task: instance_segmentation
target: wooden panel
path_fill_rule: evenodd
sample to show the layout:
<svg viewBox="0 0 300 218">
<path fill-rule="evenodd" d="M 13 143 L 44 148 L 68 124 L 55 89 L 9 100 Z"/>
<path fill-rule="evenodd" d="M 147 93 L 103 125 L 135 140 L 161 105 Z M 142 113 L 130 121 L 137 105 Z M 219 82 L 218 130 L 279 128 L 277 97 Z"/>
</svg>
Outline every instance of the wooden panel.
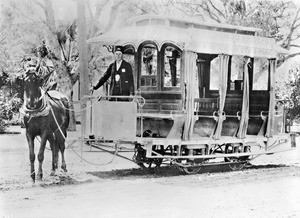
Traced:
<svg viewBox="0 0 300 218">
<path fill-rule="evenodd" d="M 241 113 L 242 107 L 242 99 L 236 98 L 226 98 L 225 103 L 224 110 L 227 116 L 228 115 L 237 115 L 237 112 L 240 111 Z"/>
<path fill-rule="evenodd" d="M 171 92 L 153 92 L 147 91 L 149 92 L 143 92 L 141 93 L 142 97 L 143 97 L 148 100 L 149 98 L 149 100 L 158 99 L 174 99 L 181 100 L 181 93 L 175 92 L 169 93 Z"/>
<path fill-rule="evenodd" d="M 269 109 L 269 92 L 267 91 L 256 91 L 250 93 L 250 104 L 249 111 L 250 115 L 260 115 L 261 111 L 268 111 Z"/>
<path fill-rule="evenodd" d="M 263 124 L 263 119 L 262 121 L 261 117 L 251 117 L 250 116 L 247 130 L 247 134 L 250 135 L 258 135 L 260 131 Z M 266 130 L 263 130 L 263 134 L 264 132 Z"/>
<path fill-rule="evenodd" d="M 145 92 L 141 94 L 145 99 L 145 104 L 143 108 L 143 112 L 146 113 L 152 112 L 157 113 L 166 113 L 177 112 L 182 110 L 182 105 L 181 94 L 177 93 L 156 92 Z"/>
<path fill-rule="evenodd" d="M 195 99 L 195 109 L 197 114 L 202 115 L 208 115 L 212 116 L 214 112 L 214 111 L 218 111 L 219 106 L 218 105 L 218 99 L 216 98 L 199 98 Z"/>
<path fill-rule="evenodd" d="M 223 121 L 222 127 L 221 136 L 236 136 L 238 128 L 239 128 L 239 122 L 240 122 L 237 117 L 226 117 L 226 120 Z"/>
<path fill-rule="evenodd" d="M 176 101 L 174 102 L 161 102 L 161 110 L 176 111 L 181 110 L 181 107 L 182 101 Z"/>
<path fill-rule="evenodd" d="M 99 101 L 95 103 L 93 110 L 92 128 L 94 136 L 108 140 L 135 140 L 136 134 L 136 126 L 137 106 L 135 102 L 123 102 L 103 101 Z"/>
<path fill-rule="evenodd" d="M 216 122 L 213 118 L 203 117 L 199 117 L 198 121 L 197 119 L 196 121 L 193 128 L 193 136 L 196 137 L 198 136 L 203 137 L 211 137 L 214 132 L 216 126 Z"/>
</svg>

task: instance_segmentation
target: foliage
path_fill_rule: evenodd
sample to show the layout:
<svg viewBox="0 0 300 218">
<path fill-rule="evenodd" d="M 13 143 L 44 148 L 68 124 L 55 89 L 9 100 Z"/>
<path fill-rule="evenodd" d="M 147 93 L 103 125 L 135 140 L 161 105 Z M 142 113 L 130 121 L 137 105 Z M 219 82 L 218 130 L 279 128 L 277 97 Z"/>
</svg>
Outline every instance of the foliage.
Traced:
<svg viewBox="0 0 300 218">
<path fill-rule="evenodd" d="M 261 35 L 274 38 L 278 44 L 287 49 L 300 47 L 294 42 L 300 37 L 299 28 L 300 11 L 291 1 L 251 0 L 138 0 L 105 0 L 99 1 L 85 0 L 88 16 L 87 25 L 88 39 L 119 25 L 125 25 L 128 18 L 138 15 L 148 14 L 169 15 L 175 16 L 179 18 L 192 18 L 196 20 L 223 23 L 253 27 L 257 27 L 262 29 Z M 27 56 L 36 57 L 36 48 L 46 40 L 46 44 L 52 53 L 50 56 L 57 71 L 58 90 L 67 93 L 70 97 L 72 94 L 72 87 L 79 78 L 78 65 L 78 52 L 76 40 L 76 21 L 65 20 L 57 18 L 54 4 L 66 4 L 56 0 L 45 0 L 41 1 L 33 0 L 22 1 L 16 0 L 1 0 L 0 47 L 0 73 L 5 72 L 11 78 L 16 77 L 22 64 L 22 60 Z M 112 59 L 99 59 L 99 48 L 90 48 L 90 66 L 92 66 L 91 73 L 97 71 L 95 61 L 102 62 L 97 64 L 103 66 Z M 291 57 L 298 55 L 298 51 L 281 57 L 280 65 Z M 71 4 L 76 6 L 76 2 L 71 1 Z M 292 88 L 295 84 L 290 83 L 290 87 Z"/>
<path fill-rule="evenodd" d="M 298 43 L 294 43 L 300 37 L 300 33 L 299 29 L 300 25 L 300 9 L 291 1 L 287 1 L 281 0 L 277 1 L 265 0 L 198 0 L 171 0 L 173 6 L 190 15 L 195 14 L 201 14 L 203 19 L 207 21 L 252 27 L 254 27 L 262 29 L 261 35 L 264 36 L 274 38 L 280 46 L 288 50 L 293 47 L 299 47 Z M 281 57 L 280 64 L 292 57 L 299 55 L 300 53 L 297 51 Z"/>
<path fill-rule="evenodd" d="M 11 79 L 15 78 L 22 68 L 23 60 L 29 57 L 40 60 L 37 56 L 37 50 L 42 44 L 46 44 L 48 54 L 46 58 L 52 62 L 56 72 L 56 80 L 58 84 L 56 89 L 66 94 L 70 99 L 72 96 L 72 87 L 79 78 L 79 73 L 77 69 L 78 65 L 78 54 L 76 42 L 76 22 L 71 22 L 63 20 L 56 20 L 53 9 L 52 0 L 37 1 L 33 0 L 26 1 L 12 0 L 3 0 L 1 3 L 1 18 L 0 33 L 0 72 L 4 72 L 8 74 Z M 72 128 L 75 129 L 75 124 Z"/>
<path fill-rule="evenodd" d="M 280 99 L 281 99 L 285 100 L 288 107 L 288 114 L 291 121 L 296 122 L 300 120 L 300 113 L 299 115 L 300 107 L 300 66 L 299 62 L 294 62 L 292 65 L 291 69 L 289 71 L 289 79 L 286 83 L 286 92 L 277 92 L 281 94 Z"/>
<path fill-rule="evenodd" d="M 8 92 L 4 89 L 2 88 L 0 91 L 0 133 L 4 133 L 8 124 L 7 121 L 11 120 L 13 118 L 13 114 L 18 113 L 19 109 L 20 108 L 22 104 L 22 100 L 15 95 L 11 97 L 10 96 Z"/>
<path fill-rule="evenodd" d="M 7 126 L 7 125 L 3 119 L 1 117 L 0 119 L 0 134 L 1 134 L 5 133 Z"/>
</svg>

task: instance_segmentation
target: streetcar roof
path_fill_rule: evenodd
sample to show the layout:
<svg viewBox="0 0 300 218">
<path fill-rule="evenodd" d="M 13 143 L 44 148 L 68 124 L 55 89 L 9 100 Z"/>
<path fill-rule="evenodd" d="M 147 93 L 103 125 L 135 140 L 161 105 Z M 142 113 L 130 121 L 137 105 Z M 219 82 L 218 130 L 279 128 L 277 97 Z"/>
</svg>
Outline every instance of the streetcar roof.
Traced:
<svg viewBox="0 0 300 218">
<path fill-rule="evenodd" d="M 138 25 L 147 24 L 155 24 L 169 26 L 175 26 L 199 28 L 224 31 L 233 32 L 240 32 L 246 34 L 255 35 L 263 31 L 262 30 L 262 29 L 250 27 L 239 26 L 226 24 L 214 23 L 207 22 L 201 21 L 194 19 L 178 18 L 169 16 L 153 15 L 141 15 L 128 19 L 127 22 L 130 25 Z"/>
<path fill-rule="evenodd" d="M 156 17 L 148 15 L 146 16 L 139 16 L 128 20 L 129 26 L 111 29 L 111 30 L 88 40 L 88 43 L 99 43 L 105 45 L 132 45 L 136 51 L 140 44 L 146 41 L 151 41 L 155 43 L 160 51 L 160 49 L 163 44 L 170 43 L 177 45 L 180 49 L 198 53 L 217 54 L 222 53 L 232 55 L 238 55 L 265 58 L 276 58 L 278 53 L 284 54 L 289 52 L 276 44 L 274 39 L 265 37 L 258 36 L 259 29 L 255 28 L 242 27 L 230 25 L 211 24 L 167 17 Z"/>
</svg>

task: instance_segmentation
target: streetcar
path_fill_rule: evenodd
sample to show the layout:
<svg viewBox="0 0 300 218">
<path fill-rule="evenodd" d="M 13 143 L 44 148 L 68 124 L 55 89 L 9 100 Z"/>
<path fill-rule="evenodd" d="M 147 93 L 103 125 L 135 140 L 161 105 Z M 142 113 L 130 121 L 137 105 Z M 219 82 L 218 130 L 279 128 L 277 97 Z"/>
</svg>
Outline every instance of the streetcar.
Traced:
<svg viewBox="0 0 300 218">
<path fill-rule="evenodd" d="M 276 44 L 274 39 L 260 36 L 262 30 L 255 28 L 227 25 L 214 24 L 163 16 L 144 15 L 129 19 L 127 26 L 111 30 L 88 40 L 89 45 L 100 45 L 110 49 L 117 45 L 123 46 L 126 58 L 132 63 L 135 88 L 135 96 L 111 96 L 107 94 L 87 99 L 87 104 L 91 108 L 88 112 L 84 138 L 86 142 L 100 147 L 109 144 L 116 148 L 125 144 L 135 150 L 133 161 L 143 168 L 151 168 L 166 164 L 176 165 L 187 173 L 196 173 L 204 165 L 231 163 L 247 163 L 254 157 L 265 154 L 270 154 L 290 149 L 295 143 L 295 139 L 287 130 L 286 114 L 287 109 L 286 104 L 275 99 L 275 93 L 276 57 L 288 52 Z M 128 101 L 118 101 L 113 99 L 128 98 Z"/>
</svg>

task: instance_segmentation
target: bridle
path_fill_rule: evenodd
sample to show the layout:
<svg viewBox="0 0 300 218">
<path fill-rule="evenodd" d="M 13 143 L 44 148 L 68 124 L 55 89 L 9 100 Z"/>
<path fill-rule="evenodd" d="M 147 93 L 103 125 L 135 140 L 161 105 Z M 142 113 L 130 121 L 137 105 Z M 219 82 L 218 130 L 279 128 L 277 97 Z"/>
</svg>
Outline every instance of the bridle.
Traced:
<svg viewBox="0 0 300 218">
<path fill-rule="evenodd" d="M 47 103 L 45 97 L 45 91 L 41 88 L 39 87 L 41 94 L 41 96 L 37 99 L 36 104 L 40 102 L 41 100 L 42 102 L 42 103 L 40 107 L 32 109 L 27 107 L 26 104 L 27 106 L 27 97 L 24 97 L 24 105 L 23 105 L 27 112 L 31 113 L 38 112 L 44 110 L 47 105 Z"/>
<path fill-rule="evenodd" d="M 21 113 L 25 116 L 30 118 L 41 116 L 47 116 L 50 110 L 50 106 L 47 102 L 45 94 L 45 92 L 40 86 L 38 89 L 41 94 L 41 95 L 38 99 L 34 101 L 35 107 L 31 108 L 27 108 L 28 98 L 26 94 L 26 92 L 24 89 L 24 102 L 22 107 L 20 110 Z M 38 77 L 38 76 L 35 70 L 29 69 L 26 72 L 24 80 L 24 82 L 29 79 L 28 77 L 33 74 L 35 74 L 34 76 Z M 38 107 L 35 106 L 39 104 L 40 102 L 40 106 Z M 28 123 L 30 121 L 29 119 Z"/>
</svg>

